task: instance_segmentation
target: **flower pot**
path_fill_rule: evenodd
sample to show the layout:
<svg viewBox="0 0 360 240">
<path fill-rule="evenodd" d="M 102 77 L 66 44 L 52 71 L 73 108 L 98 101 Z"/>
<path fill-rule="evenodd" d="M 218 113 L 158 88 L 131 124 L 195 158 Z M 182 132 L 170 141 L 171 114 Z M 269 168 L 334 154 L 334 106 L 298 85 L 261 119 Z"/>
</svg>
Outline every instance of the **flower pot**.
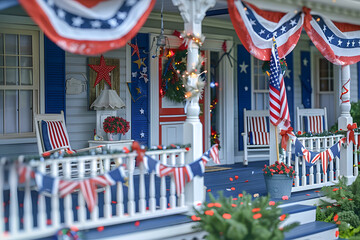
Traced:
<svg viewBox="0 0 360 240">
<path fill-rule="evenodd" d="M 107 133 L 108 140 L 111 141 L 120 141 L 121 139 L 122 134 L 120 133 Z"/>
<path fill-rule="evenodd" d="M 284 196 L 288 196 L 289 198 L 291 197 L 291 193 L 293 181 L 293 178 L 290 177 L 284 174 L 275 174 L 272 176 L 264 175 L 267 192 L 270 194 L 271 198 L 278 198 L 280 199 Z"/>
</svg>

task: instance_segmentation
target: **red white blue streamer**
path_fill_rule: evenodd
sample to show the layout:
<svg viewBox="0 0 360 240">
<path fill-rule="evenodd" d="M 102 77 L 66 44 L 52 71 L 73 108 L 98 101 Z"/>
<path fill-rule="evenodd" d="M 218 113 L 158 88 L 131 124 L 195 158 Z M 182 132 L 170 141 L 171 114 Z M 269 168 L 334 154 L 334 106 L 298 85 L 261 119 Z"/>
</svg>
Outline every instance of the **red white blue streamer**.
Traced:
<svg viewBox="0 0 360 240">
<path fill-rule="evenodd" d="M 153 7 L 156 0 L 114 0 L 110 1 L 96 0 L 89 1 L 85 0 L 68 1 L 60 0 L 19 0 L 20 3 L 32 18 L 52 41 L 60 47 L 69 52 L 87 55 L 92 55 L 99 54 L 114 49 L 122 47 L 135 36 L 145 22 Z"/>
<path fill-rule="evenodd" d="M 295 9 L 287 13 L 268 11 L 260 9 L 249 3 L 238 0 L 228 0 L 228 7 L 231 20 L 239 38 L 249 53 L 260 60 L 269 61 L 270 59 L 272 44 L 272 37 L 276 37 L 278 47 L 279 57 L 283 58 L 293 50 L 297 43 L 301 34 L 304 16 L 301 12 Z"/>
</svg>

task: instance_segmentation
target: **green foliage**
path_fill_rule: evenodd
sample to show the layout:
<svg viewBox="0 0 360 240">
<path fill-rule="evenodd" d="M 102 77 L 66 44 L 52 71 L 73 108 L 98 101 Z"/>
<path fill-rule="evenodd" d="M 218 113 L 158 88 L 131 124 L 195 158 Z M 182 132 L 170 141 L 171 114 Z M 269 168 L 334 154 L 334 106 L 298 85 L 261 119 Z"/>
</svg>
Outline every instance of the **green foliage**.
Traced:
<svg viewBox="0 0 360 240">
<path fill-rule="evenodd" d="M 163 69 L 162 78 L 161 91 L 162 95 L 175 102 L 183 102 L 185 99 L 185 89 L 182 81 L 179 77 L 179 73 L 182 73 L 186 71 L 186 61 L 185 61 L 187 54 L 187 50 L 180 51 L 176 51 L 172 57 L 168 58 L 164 65 Z"/>
<path fill-rule="evenodd" d="M 348 238 L 353 236 L 360 237 L 359 230 L 360 232 L 360 179 L 358 176 L 355 181 L 351 185 L 347 185 L 347 178 L 340 178 L 338 184 L 334 186 L 323 187 L 322 191 L 330 201 L 321 200 L 321 202 L 317 209 L 316 216 L 317 221 L 321 221 L 330 222 L 338 224 L 340 233 L 340 237 L 344 238 Z M 350 239 L 356 239 L 355 237 Z"/>
<path fill-rule="evenodd" d="M 249 239 L 256 240 L 266 240 L 268 239 L 275 240 L 284 238 L 284 232 L 288 231 L 299 224 L 295 223 L 279 228 L 279 224 L 288 216 L 282 213 L 282 209 L 277 207 L 279 204 L 269 200 L 269 196 L 256 198 L 253 200 L 251 195 L 244 192 L 243 194 L 239 194 L 239 198 L 225 198 L 221 192 L 219 195 L 219 199 L 216 200 L 209 192 L 211 203 L 205 203 L 199 210 L 195 209 L 196 216 L 192 216 L 193 220 L 198 220 L 199 224 L 196 228 L 206 231 L 208 234 L 206 239 L 211 240 L 228 240 L 232 239 L 241 240 L 245 240 Z"/>
<path fill-rule="evenodd" d="M 353 123 L 357 123 L 357 126 L 360 127 L 360 101 L 356 102 L 351 102 L 351 108 L 350 113 L 353 119 Z M 333 132 L 337 131 L 338 129 L 338 123 L 336 122 L 332 127 L 331 125 L 330 131 Z"/>
</svg>

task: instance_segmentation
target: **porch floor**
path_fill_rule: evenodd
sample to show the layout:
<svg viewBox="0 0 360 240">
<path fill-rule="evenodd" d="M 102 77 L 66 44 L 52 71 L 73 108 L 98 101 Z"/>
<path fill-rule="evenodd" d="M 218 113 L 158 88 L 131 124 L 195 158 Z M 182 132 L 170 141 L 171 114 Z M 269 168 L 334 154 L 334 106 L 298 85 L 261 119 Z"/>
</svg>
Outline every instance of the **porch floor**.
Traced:
<svg viewBox="0 0 360 240">
<path fill-rule="evenodd" d="M 262 169 L 264 165 L 267 161 L 249 162 L 249 166 L 245 167 L 241 164 L 225 165 L 222 167 L 227 167 L 232 169 L 205 173 L 205 177 L 204 181 L 207 188 L 207 192 L 211 192 L 217 198 L 221 190 L 225 196 L 231 196 L 235 197 L 244 191 L 253 195 L 256 194 L 263 196 L 267 194 Z M 191 219 L 187 216 L 182 214 L 169 216 L 151 219 L 140 221 L 138 225 L 133 222 L 117 225 L 104 227 L 103 231 L 98 231 L 98 229 L 91 229 L 82 232 L 84 239 L 100 239 L 110 237 L 117 236 L 154 229 L 186 223 L 190 223 Z M 286 203 L 292 203 L 319 197 L 323 195 L 316 190 L 310 190 L 306 191 L 292 193 L 291 199 L 281 202 Z M 54 238 L 52 236 L 47 238 L 41 238 L 44 240 L 49 240 Z M 209 195 L 207 194 L 206 200 L 209 201 Z M 235 191 L 230 189 L 235 186 Z M 238 179 L 234 178 L 238 175 Z M 98 206 L 101 206 L 100 201 Z M 233 181 L 230 180 L 231 177 Z"/>
</svg>

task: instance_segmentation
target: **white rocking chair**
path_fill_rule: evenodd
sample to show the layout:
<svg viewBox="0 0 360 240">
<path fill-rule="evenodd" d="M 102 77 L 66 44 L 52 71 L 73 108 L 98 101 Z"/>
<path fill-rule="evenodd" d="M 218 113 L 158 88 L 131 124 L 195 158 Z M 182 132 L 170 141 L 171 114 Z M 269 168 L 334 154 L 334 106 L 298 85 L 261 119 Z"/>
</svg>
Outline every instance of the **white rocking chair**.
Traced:
<svg viewBox="0 0 360 240">
<path fill-rule="evenodd" d="M 269 122 L 269 110 L 246 110 L 244 107 L 244 131 L 242 134 L 243 138 L 244 154 L 244 165 L 247 165 L 249 158 L 269 158 L 270 154 L 269 142 L 270 136 L 268 128 Z M 247 154 L 250 152 L 254 152 L 257 154 Z"/>
</svg>

